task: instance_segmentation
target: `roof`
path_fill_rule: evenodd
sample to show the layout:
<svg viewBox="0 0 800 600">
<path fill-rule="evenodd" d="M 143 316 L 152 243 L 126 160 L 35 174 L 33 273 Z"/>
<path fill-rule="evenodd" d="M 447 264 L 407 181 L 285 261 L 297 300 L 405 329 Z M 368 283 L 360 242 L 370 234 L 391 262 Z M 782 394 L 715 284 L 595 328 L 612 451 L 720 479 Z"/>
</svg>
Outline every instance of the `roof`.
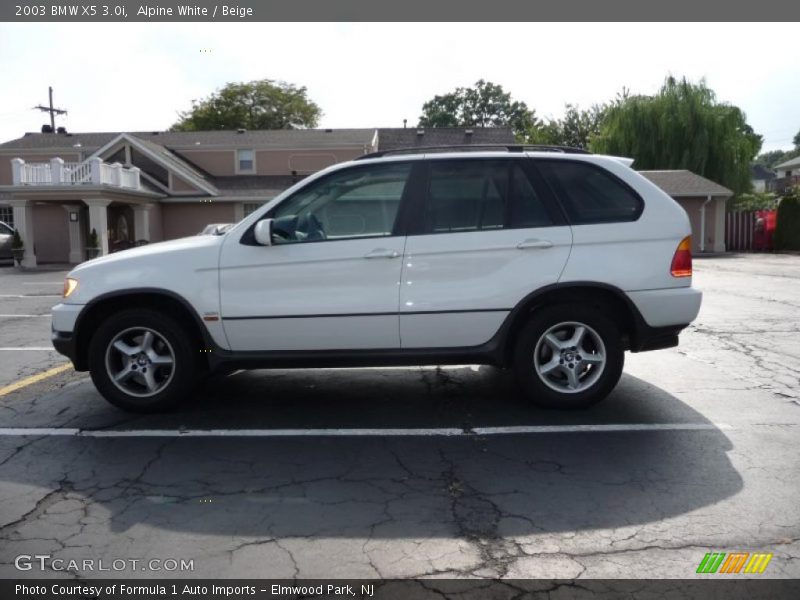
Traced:
<svg viewBox="0 0 800 600">
<path fill-rule="evenodd" d="M 775 166 L 774 169 L 784 169 L 789 168 L 800 167 L 800 156 L 797 156 L 782 163 Z"/>
<path fill-rule="evenodd" d="M 452 128 L 448 127 L 414 128 L 378 128 L 378 150 L 383 151 L 420 146 L 428 147 L 433 146 L 478 144 L 514 144 L 516 140 L 511 129 L 507 127 L 493 127 L 487 128 L 475 127 L 471 128 L 459 127 Z M 469 130 L 472 134 L 466 134 Z"/>
<path fill-rule="evenodd" d="M 639 171 L 642 175 L 673 197 L 721 196 L 733 196 L 734 192 L 723 186 L 688 170 L 654 170 L 652 171 Z"/>
<path fill-rule="evenodd" d="M 751 180 L 771 180 L 776 178 L 776 174 L 771 170 L 764 166 L 760 164 L 753 164 L 751 167 Z"/>
<path fill-rule="evenodd" d="M 240 176 L 213 177 L 213 182 L 223 197 L 238 197 L 271 198 L 283 191 L 301 179 L 303 177 L 294 178 L 290 176 Z"/>
<path fill-rule="evenodd" d="M 154 132 L 126 132 L 131 136 L 173 149 L 195 147 L 255 146 L 262 148 L 345 147 L 371 145 L 375 134 L 375 128 L 362 128 L 358 129 L 326 129 L 246 130 L 240 133 L 236 130 L 179 132 L 158 131 Z M 124 132 L 82 132 L 61 134 L 26 133 L 23 137 L 0 144 L 0 150 L 8 149 L 19 150 L 34 150 L 73 149 L 78 142 L 83 151 L 93 151 L 105 145 Z"/>
</svg>

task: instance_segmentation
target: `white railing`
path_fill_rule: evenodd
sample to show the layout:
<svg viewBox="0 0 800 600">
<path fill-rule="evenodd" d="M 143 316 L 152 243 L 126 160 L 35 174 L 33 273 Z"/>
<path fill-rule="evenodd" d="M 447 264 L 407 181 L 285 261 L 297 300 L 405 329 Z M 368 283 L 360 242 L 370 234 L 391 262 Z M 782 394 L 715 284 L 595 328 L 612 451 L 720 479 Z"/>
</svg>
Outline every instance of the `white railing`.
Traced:
<svg viewBox="0 0 800 600">
<path fill-rule="evenodd" d="M 66 162 L 59 158 L 53 158 L 47 163 L 27 163 L 19 157 L 11 160 L 13 185 L 40 185 L 59 186 L 82 185 L 103 185 L 136 190 L 140 189 L 140 170 L 136 167 L 126 168 L 118 163 L 109 164 L 104 162 L 99 158 L 92 158 L 83 162 Z"/>
</svg>

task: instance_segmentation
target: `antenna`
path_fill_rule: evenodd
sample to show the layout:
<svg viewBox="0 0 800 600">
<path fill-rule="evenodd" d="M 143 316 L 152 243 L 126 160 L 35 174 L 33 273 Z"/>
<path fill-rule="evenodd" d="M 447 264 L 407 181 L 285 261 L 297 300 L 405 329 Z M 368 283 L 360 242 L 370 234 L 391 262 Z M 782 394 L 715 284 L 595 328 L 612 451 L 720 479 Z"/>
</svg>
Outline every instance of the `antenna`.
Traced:
<svg viewBox="0 0 800 600">
<path fill-rule="evenodd" d="M 55 108 L 53 106 L 53 89 L 51 85 L 48 89 L 49 89 L 49 107 L 39 105 L 32 108 L 38 109 L 44 112 L 48 112 L 50 114 L 51 130 L 52 134 L 56 132 L 55 123 L 55 115 L 58 114 L 58 115 L 67 114 L 67 110 Z"/>
</svg>

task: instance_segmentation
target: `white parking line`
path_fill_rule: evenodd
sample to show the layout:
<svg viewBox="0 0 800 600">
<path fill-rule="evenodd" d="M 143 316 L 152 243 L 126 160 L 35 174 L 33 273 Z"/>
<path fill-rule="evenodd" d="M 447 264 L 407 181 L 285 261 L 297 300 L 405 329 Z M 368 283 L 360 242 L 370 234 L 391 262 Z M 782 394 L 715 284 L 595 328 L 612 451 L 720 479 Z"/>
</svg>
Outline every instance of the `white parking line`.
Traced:
<svg viewBox="0 0 800 600">
<path fill-rule="evenodd" d="M 46 346 L 42 347 L 0 347 L 0 351 L 56 351 L 54 347 L 50 346 Z"/>
<path fill-rule="evenodd" d="M 51 317 L 51 315 L 49 314 L 0 314 L 0 318 L 38 318 Z"/>
<path fill-rule="evenodd" d="M 24 294 L 26 295 L 18 294 L 0 294 L 0 298 L 60 298 L 63 296 L 60 294 L 51 295 L 49 294 Z"/>
<path fill-rule="evenodd" d="M 42 282 L 22 282 L 22 285 L 64 285 L 64 281 L 44 281 Z"/>
<path fill-rule="evenodd" d="M 63 436 L 100 438 L 165 437 L 198 437 L 203 438 L 226 437 L 340 437 L 456 436 L 561 433 L 663 431 L 686 431 L 732 429 L 731 425 L 706 423 L 669 423 L 665 424 L 618 424 L 543 426 L 483 427 L 468 431 L 458 428 L 441 428 L 359 429 L 354 428 L 344 429 L 203 429 L 183 430 L 177 429 L 105 430 L 87 430 L 75 428 L 0 428 L 0 436 Z"/>
</svg>

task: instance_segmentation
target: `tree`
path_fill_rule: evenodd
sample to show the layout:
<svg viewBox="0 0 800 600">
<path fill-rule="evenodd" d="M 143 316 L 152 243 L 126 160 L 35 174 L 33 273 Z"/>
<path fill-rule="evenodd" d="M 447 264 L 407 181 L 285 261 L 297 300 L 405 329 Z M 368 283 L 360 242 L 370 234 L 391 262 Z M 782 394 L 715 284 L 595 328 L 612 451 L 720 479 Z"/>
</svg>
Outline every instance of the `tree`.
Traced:
<svg viewBox="0 0 800 600">
<path fill-rule="evenodd" d="M 603 120 L 608 109 L 608 104 L 594 104 L 587 110 L 581 110 L 575 105 L 567 104 L 565 114 L 562 119 L 552 119 L 544 123 L 535 123 L 525 134 L 524 142 L 534 144 L 562 145 L 587 149 L 592 138 L 598 135 Z"/>
<path fill-rule="evenodd" d="M 283 129 L 312 127 L 316 126 L 322 113 L 320 107 L 308 98 L 306 88 L 280 81 L 264 79 L 245 83 L 229 83 L 203 100 L 192 100 L 192 110 L 180 113 L 180 120 L 172 126 L 171 131 L 219 130 L 226 129 Z"/>
<path fill-rule="evenodd" d="M 510 127 L 517 136 L 521 135 L 535 123 L 535 113 L 523 102 L 512 100 L 510 93 L 505 92 L 501 86 L 480 79 L 472 88 L 457 87 L 455 91 L 444 95 L 438 95 L 424 104 L 422 108 L 423 113 L 419 121 L 419 127 Z"/>
<path fill-rule="evenodd" d="M 751 189 L 750 164 L 761 148 L 762 138 L 747 124 L 745 114 L 737 107 L 717 101 L 714 92 L 707 87 L 703 79 L 695 85 L 684 78 L 679 81 L 669 76 L 655 96 L 630 96 L 611 106 L 608 110 L 599 133 L 593 140 L 591 146 L 594 152 L 633 157 L 637 169 L 687 169 L 728 187 L 738 194 Z"/>
<path fill-rule="evenodd" d="M 796 135 L 795 135 L 793 139 L 793 143 L 795 147 L 795 150 L 800 150 L 800 129 Z"/>
</svg>

